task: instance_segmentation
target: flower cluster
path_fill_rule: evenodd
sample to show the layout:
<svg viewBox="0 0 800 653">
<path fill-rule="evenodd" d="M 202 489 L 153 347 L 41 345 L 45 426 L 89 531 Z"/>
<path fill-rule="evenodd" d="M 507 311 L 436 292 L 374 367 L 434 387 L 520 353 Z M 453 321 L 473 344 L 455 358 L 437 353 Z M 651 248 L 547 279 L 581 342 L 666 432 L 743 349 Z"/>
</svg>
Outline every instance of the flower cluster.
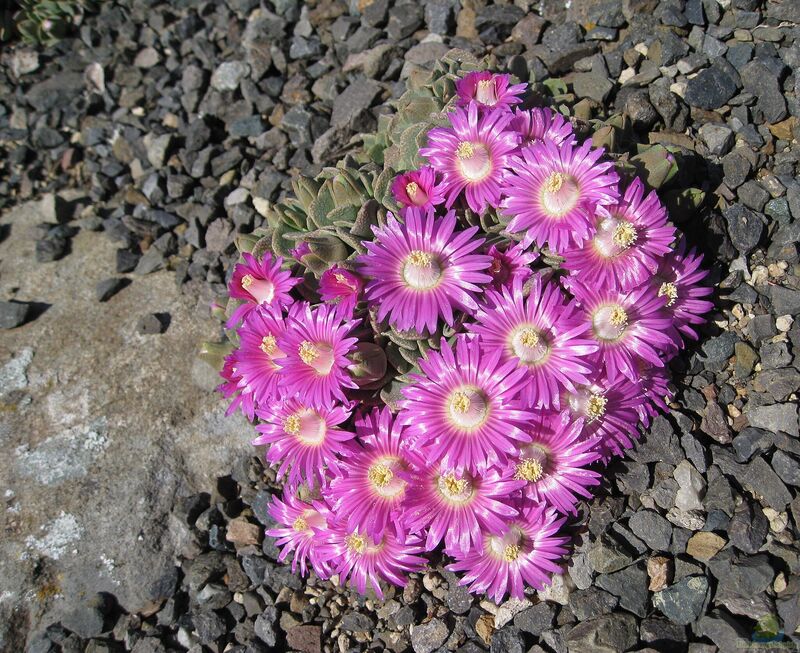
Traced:
<svg viewBox="0 0 800 653">
<path fill-rule="evenodd" d="M 519 109 L 525 85 L 511 85 L 508 76 L 481 72 L 468 74 L 457 86 L 458 102 L 445 127 L 432 128 L 420 153 L 429 164 L 397 176 L 391 190 L 400 209 L 386 215 L 359 253 L 323 272 L 316 283 L 308 273 L 300 296 L 302 242 L 294 264 L 269 255 L 245 255 L 233 271 L 229 294 L 240 302 L 227 324 L 236 331 L 238 345 L 224 365 L 222 392 L 257 425 L 256 445 L 266 445 L 266 459 L 285 480 L 283 499 L 274 498 L 270 513 L 278 526 L 268 531 L 302 574 L 310 567 L 322 578 L 335 574 L 363 593 L 369 587 L 382 597 L 381 581 L 403 586 L 408 573 L 425 569 L 425 554 L 441 546 L 464 585 L 499 601 L 507 594 L 521 598 L 526 586 L 542 589 L 568 551 L 564 523 L 601 480 L 600 466 L 632 446 L 639 430 L 669 399 L 667 365 L 711 308 L 698 255 L 677 235 L 659 198 L 636 179 L 623 185 L 611 161 L 588 142 L 578 143 L 569 122 L 547 108 Z M 386 362 L 387 333 L 427 338 L 426 353 L 406 376 Z M 404 382 L 401 401 L 385 406 L 379 390 L 398 379 Z M 499 227 L 481 234 L 472 214 Z M 563 262 L 557 270 L 536 262 L 556 256 Z"/>
</svg>

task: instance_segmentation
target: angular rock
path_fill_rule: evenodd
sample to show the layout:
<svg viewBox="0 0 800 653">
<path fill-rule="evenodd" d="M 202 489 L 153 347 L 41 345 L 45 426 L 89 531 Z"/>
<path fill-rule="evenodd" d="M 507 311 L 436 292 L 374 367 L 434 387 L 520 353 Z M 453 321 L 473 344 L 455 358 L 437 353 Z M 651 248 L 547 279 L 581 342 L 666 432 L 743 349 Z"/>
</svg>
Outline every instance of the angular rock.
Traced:
<svg viewBox="0 0 800 653">
<path fill-rule="evenodd" d="M 369 108 L 381 92 L 382 88 L 377 82 L 370 80 L 364 80 L 350 84 L 334 101 L 331 122 L 332 127 L 339 127 L 352 124 L 359 114 Z"/>
<path fill-rule="evenodd" d="M 694 77 L 688 81 L 684 98 L 689 105 L 703 109 L 710 110 L 716 109 L 722 106 L 736 94 L 738 86 L 735 80 L 724 70 L 717 65 L 703 70 Z"/>
<path fill-rule="evenodd" d="M 585 653 L 589 651 L 596 653 L 617 653 L 631 649 L 638 642 L 638 628 L 635 617 L 630 614 L 622 612 L 614 615 L 607 615 L 581 623 L 570 629 L 566 636 L 566 642 L 568 653 Z"/>
<path fill-rule="evenodd" d="M 728 231 L 733 245 L 743 254 L 747 254 L 758 245 L 764 229 L 763 221 L 757 214 L 741 204 L 734 204 L 723 212 L 728 224 Z"/>
<path fill-rule="evenodd" d="M 231 61 L 222 63 L 215 69 L 210 81 L 212 88 L 218 91 L 232 91 L 236 90 L 241 82 L 247 75 L 249 71 L 248 65 L 241 61 Z"/>
<path fill-rule="evenodd" d="M 9 301 L 0 301 L 0 329 L 12 329 L 25 323 L 29 316 L 31 311 L 31 304 L 25 302 Z"/>
<path fill-rule="evenodd" d="M 665 551 L 669 550 L 672 534 L 672 525 L 664 518 L 656 512 L 648 510 L 642 510 L 631 516 L 628 525 L 632 532 L 641 539 L 654 551 Z"/>
<path fill-rule="evenodd" d="M 117 277 L 113 277 L 99 282 L 98 283 L 95 288 L 95 295 L 98 302 L 106 302 L 129 283 L 128 279 Z"/>
<path fill-rule="evenodd" d="M 431 653 L 441 647 L 447 639 L 450 633 L 446 624 L 440 619 L 432 619 L 429 622 L 414 626 L 411 633 L 411 643 L 414 653 Z"/>
<path fill-rule="evenodd" d="M 709 598 L 709 584 L 706 576 L 687 576 L 676 583 L 653 595 L 653 605 L 658 609 L 669 619 L 677 624 L 688 625 L 697 619 L 702 613 L 704 607 Z"/>
<path fill-rule="evenodd" d="M 648 600 L 648 577 L 645 564 L 641 562 L 611 574 L 601 574 L 596 580 L 598 586 L 619 598 L 619 606 L 641 617 L 646 616 Z"/>
<path fill-rule="evenodd" d="M 707 561 L 713 558 L 726 544 L 726 540 L 713 532 L 704 531 L 693 534 L 687 543 L 686 553 L 698 560 Z"/>
<path fill-rule="evenodd" d="M 783 432 L 795 437 L 800 437 L 800 427 L 798 409 L 797 404 L 787 403 L 781 403 L 768 406 L 759 406 L 745 411 L 749 424 L 754 427 L 774 432 Z"/>
</svg>

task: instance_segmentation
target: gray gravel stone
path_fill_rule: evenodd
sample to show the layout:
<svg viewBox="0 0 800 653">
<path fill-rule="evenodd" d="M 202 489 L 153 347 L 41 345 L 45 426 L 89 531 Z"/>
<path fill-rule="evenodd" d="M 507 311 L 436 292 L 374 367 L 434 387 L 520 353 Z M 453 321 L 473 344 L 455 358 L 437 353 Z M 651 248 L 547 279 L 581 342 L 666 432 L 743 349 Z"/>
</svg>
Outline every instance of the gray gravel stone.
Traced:
<svg viewBox="0 0 800 653">
<path fill-rule="evenodd" d="M 709 597 L 709 584 L 706 576 L 696 576 L 692 575 L 684 578 L 672 585 L 653 594 L 653 605 L 669 619 L 677 624 L 688 625 L 699 617 Z"/>
<path fill-rule="evenodd" d="M 359 114 L 369 108 L 381 92 L 381 87 L 378 83 L 371 80 L 363 80 L 350 84 L 334 101 L 331 122 L 332 127 L 338 127 L 351 124 Z"/>
<path fill-rule="evenodd" d="M 672 532 L 672 526 L 664 517 L 653 511 L 646 510 L 635 513 L 629 520 L 629 526 L 631 530 L 635 535 L 643 540 L 649 547 L 655 551 L 667 551 L 671 542 Z"/>
<path fill-rule="evenodd" d="M 607 615 L 581 623 L 570 629 L 566 636 L 567 650 L 571 653 L 585 653 L 589 651 L 596 653 L 617 653 L 631 649 L 638 642 L 638 627 L 634 615 L 622 612 L 614 615 Z"/>
<path fill-rule="evenodd" d="M 241 82 L 247 75 L 249 71 L 248 65 L 241 61 L 229 61 L 220 64 L 215 70 L 211 77 L 211 86 L 216 90 L 222 92 L 236 90 Z"/>
<path fill-rule="evenodd" d="M 777 450 L 773 456 L 771 462 L 771 466 L 778 475 L 784 482 L 794 486 L 800 486 L 800 463 L 793 457 L 783 451 Z"/>
<path fill-rule="evenodd" d="M 648 577 L 644 562 L 640 562 L 611 574 L 599 575 L 596 580 L 598 586 L 619 598 L 619 606 L 643 618 L 647 612 L 648 596 Z"/>
<path fill-rule="evenodd" d="M 13 301 L 0 301 L 0 329 L 11 329 L 24 324 L 30 314 L 31 306 L 29 303 Z"/>
<path fill-rule="evenodd" d="M 738 89 L 736 81 L 724 70 L 718 66 L 713 66 L 702 71 L 695 77 L 689 80 L 684 97 L 689 105 L 708 110 L 716 109 L 722 106 L 735 95 Z"/>
<path fill-rule="evenodd" d="M 728 224 L 728 229 L 732 244 L 743 254 L 747 254 L 754 249 L 759 242 L 764 229 L 763 223 L 760 216 L 741 204 L 734 204 L 723 212 Z"/>
<path fill-rule="evenodd" d="M 446 624 L 440 619 L 433 619 L 426 623 L 414 626 L 411 635 L 411 641 L 412 647 L 415 653 L 431 653 L 443 645 L 449 635 L 449 630 Z"/>
</svg>

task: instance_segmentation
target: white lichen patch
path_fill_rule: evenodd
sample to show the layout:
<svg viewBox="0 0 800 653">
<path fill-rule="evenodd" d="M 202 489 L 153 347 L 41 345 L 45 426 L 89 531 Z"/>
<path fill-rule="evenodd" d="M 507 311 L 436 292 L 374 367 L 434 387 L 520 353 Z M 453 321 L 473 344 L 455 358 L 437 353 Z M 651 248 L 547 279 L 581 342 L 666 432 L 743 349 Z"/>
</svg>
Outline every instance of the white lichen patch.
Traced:
<svg viewBox="0 0 800 653">
<path fill-rule="evenodd" d="M 34 353 L 31 348 L 24 348 L 13 358 L 0 368 L 0 396 L 9 394 L 13 391 L 24 389 L 28 384 L 27 371 L 29 366 L 32 361 Z"/>
<path fill-rule="evenodd" d="M 71 550 L 75 552 L 73 544 L 81 538 L 83 531 L 75 516 L 62 511 L 56 519 L 49 523 L 40 527 L 44 534 L 41 538 L 28 536 L 25 541 L 26 546 L 40 555 L 57 560 Z"/>
<path fill-rule="evenodd" d="M 108 576 L 115 585 L 119 586 L 120 582 L 115 578 L 114 573 L 116 566 L 115 560 L 106 556 L 105 554 L 101 554 L 100 559 L 103 569 Z"/>
<path fill-rule="evenodd" d="M 18 472 L 22 475 L 35 478 L 41 484 L 50 485 L 85 476 L 89 468 L 108 446 L 107 425 L 105 418 L 101 418 L 92 424 L 72 427 L 54 436 L 48 438 L 32 450 L 27 444 L 17 447 L 15 451 L 16 460 L 15 465 Z"/>
</svg>

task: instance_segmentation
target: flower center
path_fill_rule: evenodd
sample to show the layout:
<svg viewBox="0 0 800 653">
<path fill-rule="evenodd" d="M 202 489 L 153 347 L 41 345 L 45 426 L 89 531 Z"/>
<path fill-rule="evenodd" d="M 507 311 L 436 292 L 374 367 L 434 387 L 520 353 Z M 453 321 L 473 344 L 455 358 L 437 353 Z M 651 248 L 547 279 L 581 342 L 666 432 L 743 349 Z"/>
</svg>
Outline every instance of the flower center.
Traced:
<svg viewBox="0 0 800 653">
<path fill-rule="evenodd" d="M 587 401 L 586 413 L 590 421 L 592 421 L 601 417 L 605 414 L 606 406 L 608 399 L 605 397 L 596 393 L 592 393 L 592 394 Z"/>
<path fill-rule="evenodd" d="M 371 466 L 368 471 L 368 477 L 375 487 L 380 489 L 385 487 L 390 483 L 394 476 L 392 470 L 387 466 L 381 463 L 378 463 Z"/>
<path fill-rule="evenodd" d="M 490 154 L 486 146 L 480 143 L 475 143 L 468 141 L 461 141 L 458 145 L 456 152 L 457 161 L 460 172 L 467 181 L 472 183 L 481 181 L 489 175 L 492 169 Z"/>
<path fill-rule="evenodd" d="M 511 348 L 515 356 L 523 363 L 528 365 L 532 365 L 544 362 L 544 360 L 548 352 L 548 343 L 541 333 L 531 326 L 524 326 L 514 332 L 511 339 Z"/>
<path fill-rule="evenodd" d="M 669 299 L 668 300 L 666 306 L 669 307 L 673 305 L 677 301 L 678 297 L 678 291 L 677 287 L 674 283 L 670 282 L 664 282 L 660 287 L 658 293 L 658 297 L 665 296 Z"/>
<path fill-rule="evenodd" d="M 275 353 L 277 348 L 276 339 L 273 335 L 267 335 L 262 338 L 262 341 L 260 345 L 260 349 L 266 354 L 270 356 Z"/>
<path fill-rule="evenodd" d="M 325 421 L 316 411 L 309 409 L 302 409 L 283 419 L 283 429 L 286 434 L 294 436 L 304 444 L 312 446 L 322 443 L 326 435 L 327 425 Z"/>
<path fill-rule="evenodd" d="M 595 311 L 592 320 L 595 335 L 602 340 L 611 341 L 616 341 L 622 336 L 628 325 L 628 315 L 624 308 L 618 304 L 610 304 L 601 307 Z"/>
<path fill-rule="evenodd" d="M 315 370 L 320 375 L 325 375 L 329 374 L 335 361 L 332 348 L 325 343 L 313 343 L 307 340 L 303 340 L 298 347 L 298 354 L 302 362 Z"/>
<path fill-rule="evenodd" d="M 496 105 L 498 101 L 496 83 L 494 79 L 480 80 L 477 84 L 475 98 L 478 102 L 487 106 L 492 106 Z"/>
<path fill-rule="evenodd" d="M 304 531 L 308 529 L 308 525 L 306 521 L 303 516 L 298 516 L 295 520 L 293 524 L 293 530 L 300 532 Z"/>
<path fill-rule="evenodd" d="M 349 550 L 360 555 L 364 553 L 366 549 L 366 542 L 365 538 L 357 533 L 352 533 L 345 538 L 345 542 L 348 549 Z"/>
<path fill-rule="evenodd" d="M 624 250 L 626 249 L 636 242 L 638 234 L 634 226 L 628 222 L 620 222 L 614 230 L 612 238 L 615 244 Z"/>
<path fill-rule="evenodd" d="M 250 294 L 259 304 L 264 303 L 270 303 L 274 297 L 275 287 L 273 283 L 266 279 L 257 279 L 250 274 L 242 276 L 241 283 L 242 288 Z"/>
<path fill-rule="evenodd" d="M 442 276 L 442 269 L 437 260 L 429 253 L 418 250 L 413 250 L 406 258 L 403 267 L 402 275 L 405 282 L 412 288 L 416 290 L 428 290 L 437 286 Z"/>
<path fill-rule="evenodd" d="M 470 430 L 478 427 L 485 423 L 488 416 L 489 408 L 486 396 L 478 387 L 464 386 L 451 394 L 448 404 L 449 412 L 452 422 L 460 428 Z"/>
<path fill-rule="evenodd" d="M 337 280 L 336 281 L 342 284 L 347 284 L 347 280 L 345 276 L 341 273 L 335 273 L 333 277 Z"/>
<path fill-rule="evenodd" d="M 572 176 L 557 171 L 551 173 L 545 180 L 542 186 L 541 197 L 542 205 L 546 213 L 552 217 L 559 218 L 570 212 L 578 203 L 580 195 L 578 185 Z"/>
<path fill-rule="evenodd" d="M 505 561 L 509 562 L 513 562 L 518 558 L 520 551 L 520 546 L 513 544 L 508 544 L 505 548 L 503 553 L 503 557 Z"/>
<path fill-rule="evenodd" d="M 534 483 L 540 480 L 543 475 L 543 467 L 539 460 L 531 458 L 523 458 L 516 466 L 515 479 L 519 480 L 523 480 Z"/>
<path fill-rule="evenodd" d="M 406 192 L 409 197 L 413 200 L 419 189 L 418 183 L 411 181 L 406 186 Z"/>
<path fill-rule="evenodd" d="M 453 503 L 465 503 L 472 496 L 473 490 L 472 484 L 468 478 L 457 478 L 453 472 L 444 475 L 440 475 L 437 482 L 438 488 L 443 497 Z"/>
</svg>

